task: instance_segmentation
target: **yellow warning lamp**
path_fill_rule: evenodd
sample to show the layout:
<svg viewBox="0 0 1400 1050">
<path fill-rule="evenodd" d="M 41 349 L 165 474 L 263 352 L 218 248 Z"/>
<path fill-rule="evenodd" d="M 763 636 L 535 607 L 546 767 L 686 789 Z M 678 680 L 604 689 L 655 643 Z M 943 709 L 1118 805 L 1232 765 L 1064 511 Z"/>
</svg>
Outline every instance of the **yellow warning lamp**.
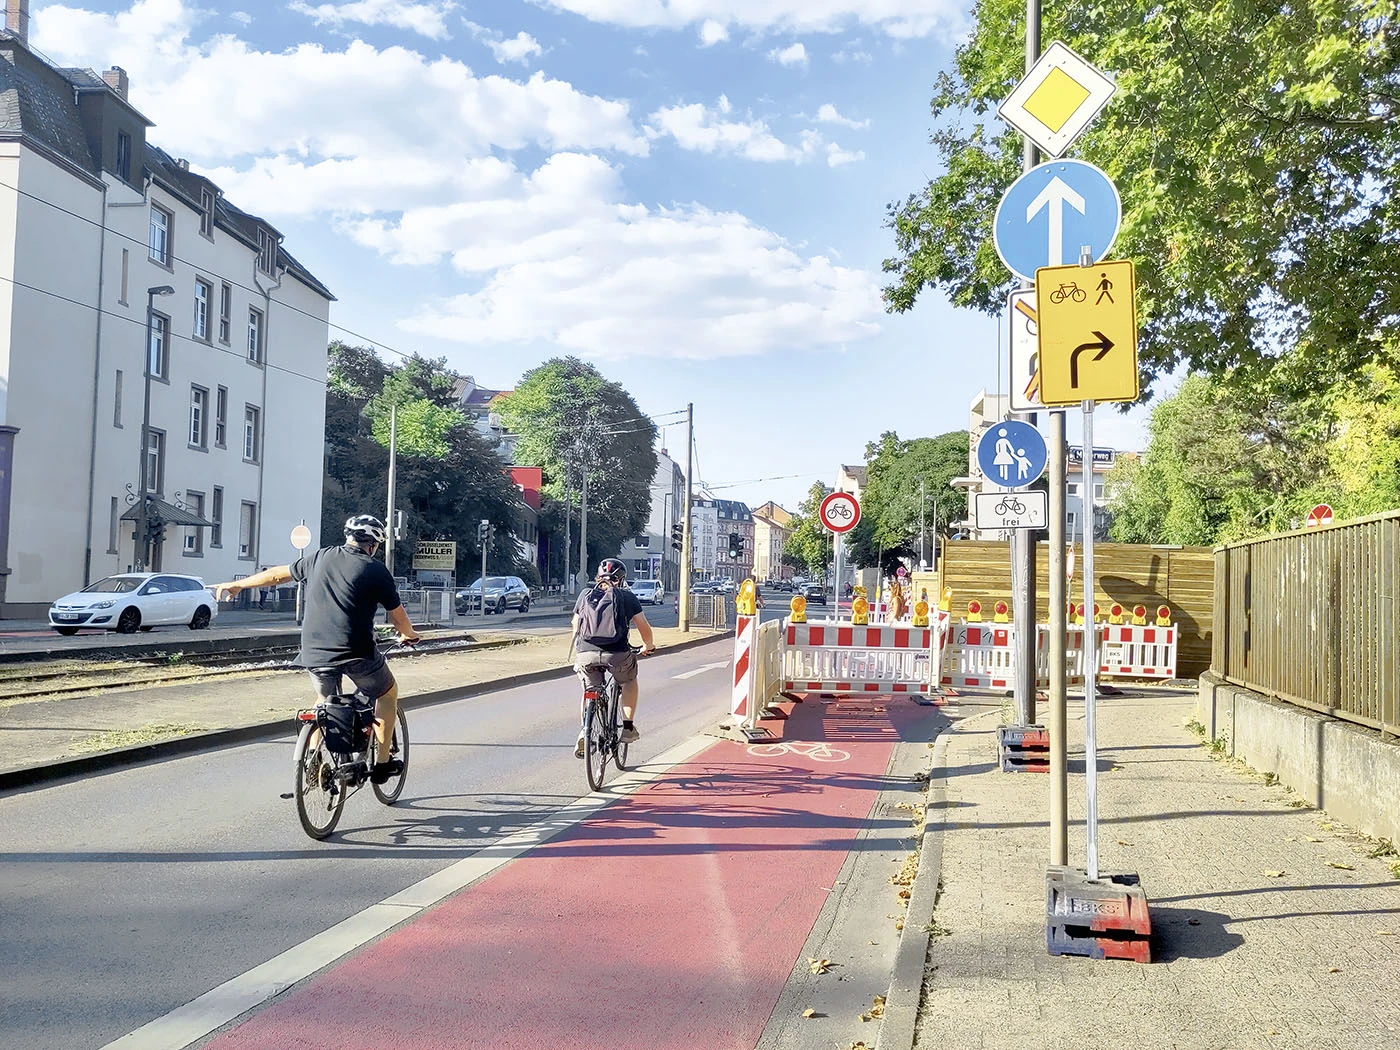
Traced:
<svg viewBox="0 0 1400 1050">
<path fill-rule="evenodd" d="M 790 622 L 795 623 L 806 623 L 806 609 L 807 603 L 805 598 L 801 595 L 795 595 L 790 602 Z"/>
<path fill-rule="evenodd" d="M 921 599 L 914 604 L 913 611 L 912 625 L 916 627 L 926 627 L 930 626 L 929 612 L 930 607 L 926 600 Z"/>
<path fill-rule="evenodd" d="M 852 603 L 852 623 L 856 625 L 869 625 L 869 604 L 865 597 L 861 596 L 856 596 Z"/>
</svg>

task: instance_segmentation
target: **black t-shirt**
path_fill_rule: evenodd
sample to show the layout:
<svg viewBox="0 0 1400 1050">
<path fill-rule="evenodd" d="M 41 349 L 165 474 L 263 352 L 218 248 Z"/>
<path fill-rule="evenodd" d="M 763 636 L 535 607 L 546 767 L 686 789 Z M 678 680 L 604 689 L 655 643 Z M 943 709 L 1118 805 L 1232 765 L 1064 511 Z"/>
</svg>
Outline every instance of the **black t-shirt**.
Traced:
<svg viewBox="0 0 1400 1050">
<path fill-rule="evenodd" d="M 574 611 L 582 623 L 586 622 L 584 612 L 591 596 L 611 610 L 614 618 L 614 635 L 612 641 L 601 643 L 592 643 L 579 639 L 577 645 L 578 651 L 593 652 L 625 652 L 630 648 L 629 631 L 632 619 L 644 611 L 641 602 L 630 589 L 623 587 L 612 587 L 604 588 L 596 586 L 581 592 Z"/>
<path fill-rule="evenodd" d="M 292 578 L 306 583 L 301 650 L 295 664 L 305 668 L 334 667 L 356 660 L 371 658 L 377 654 L 372 623 L 380 606 L 390 612 L 401 605 L 394 579 L 386 566 L 353 546 L 344 545 L 320 549 L 306 555 L 290 566 Z"/>
</svg>

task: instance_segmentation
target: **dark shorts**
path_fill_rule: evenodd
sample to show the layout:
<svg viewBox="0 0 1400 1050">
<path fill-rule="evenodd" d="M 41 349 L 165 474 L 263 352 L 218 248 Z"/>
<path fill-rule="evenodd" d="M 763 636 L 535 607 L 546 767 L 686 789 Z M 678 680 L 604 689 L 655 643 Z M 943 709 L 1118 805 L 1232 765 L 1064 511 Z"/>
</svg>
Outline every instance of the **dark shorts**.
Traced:
<svg viewBox="0 0 1400 1050">
<path fill-rule="evenodd" d="M 394 686 L 395 680 L 382 654 L 369 658 L 349 661 L 334 668 L 315 668 L 308 671 L 316 684 L 318 695 L 322 697 L 341 695 L 342 677 L 348 677 L 358 691 L 375 700 L 384 695 Z"/>
<path fill-rule="evenodd" d="M 619 684 L 624 684 L 635 681 L 638 676 L 637 655 L 629 649 L 621 652 L 607 652 L 583 651 L 578 653 L 575 662 L 575 670 L 581 680 L 587 687 L 596 689 L 602 686 L 604 668 L 608 669 Z"/>
</svg>

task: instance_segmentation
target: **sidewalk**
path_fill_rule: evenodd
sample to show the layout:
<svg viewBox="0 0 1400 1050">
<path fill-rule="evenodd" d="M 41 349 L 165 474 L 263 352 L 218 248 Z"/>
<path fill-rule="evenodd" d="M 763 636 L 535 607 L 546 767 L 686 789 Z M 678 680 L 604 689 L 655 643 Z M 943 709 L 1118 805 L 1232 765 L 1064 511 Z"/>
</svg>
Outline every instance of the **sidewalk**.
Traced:
<svg viewBox="0 0 1400 1050">
<path fill-rule="evenodd" d="M 171 684 L 72 697 L 3 701 L 0 710 L 0 789 L 43 778 L 41 767 L 89 755 L 97 762 L 111 749 L 150 748 L 176 739 L 184 746 L 213 743 L 210 734 L 244 730 L 250 734 L 284 721 L 289 729 L 295 713 L 313 700 L 308 679 L 300 672 L 282 670 L 183 680 Z M 562 626 L 558 632 L 542 635 L 478 634 L 479 641 L 512 641 L 505 647 L 435 655 L 427 653 L 394 659 L 391 664 L 407 706 L 480 688 L 503 688 L 527 677 L 567 673 L 569 634 Z M 724 636 L 703 632 L 683 633 L 673 627 L 654 630 L 660 648 L 709 641 Z"/>
<path fill-rule="evenodd" d="M 1110 1047 L 1348 1050 L 1400 1048 L 1400 1011 L 1396 999 L 1400 962 L 1400 884 L 1390 868 L 1396 857 L 1367 857 L 1375 846 L 1301 804 L 1297 796 L 1238 766 L 1214 758 L 1182 724 L 1193 715 L 1193 694 L 1157 690 L 1099 702 L 1099 851 L 1102 872 L 1139 872 L 1151 906 L 1154 962 L 1150 965 L 1049 956 L 1045 946 L 1045 869 L 1048 858 L 1048 777 L 997 772 L 996 712 L 961 721 L 946 738 L 946 786 L 929 811 L 947 813 L 940 830 L 942 888 L 933 918 L 942 934 L 931 939 L 916 1046 L 966 1050 L 1103 1050 Z M 1070 862 L 1083 866 L 1083 707 L 1070 704 Z"/>
</svg>

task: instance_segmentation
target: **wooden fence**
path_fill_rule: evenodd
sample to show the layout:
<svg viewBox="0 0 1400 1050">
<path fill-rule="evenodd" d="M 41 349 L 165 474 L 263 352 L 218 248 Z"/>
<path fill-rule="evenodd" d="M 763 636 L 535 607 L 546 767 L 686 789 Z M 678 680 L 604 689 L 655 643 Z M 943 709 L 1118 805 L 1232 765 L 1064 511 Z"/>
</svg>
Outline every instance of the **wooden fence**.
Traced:
<svg viewBox="0 0 1400 1050">
<path fill-rule="evenodd" d="M 1115 601 L 1129 613 L 1134 605 L 1146 605 L 1152 618 L 1158 605 L 1170 605 L 1173 619 L 1179 625 L 1178 678 L 1196 677 L 1211 667 L 1215 565 L 1210 548 L 1096 543 L 1094 548 L 1096 599 L 1104 615 Z M 1011 601 L 1012 593 L 1008 543 L 981 541 L 949 541 L 942 546 L 939 568 L 939 594 L 945 586 L 953 591 L 952 612 L 955 620 L 964 614 L 969 600 L 978 600 L 989 620 L 995 600 Z M 1036 545 L 1037 622 L 1048 623 L 1048 545 Z M 1083 601 L 1082 553 L 1076 544 L 1074 571 L 1068 587 L 1068 596 L 1077 603 Z"/>
<path fill-rule="evenodd" d="M 1397 596 L 1400 592 L 1400 510 L 1366 518 L 1227 545 L 1216 549 L 1215 618 L 1221 626 L 1215 636 L 1211 668 L 1230 683 L 1385 732 L 1400 734 L 1400 636 L 1397 632 Z"/>
</svg>

